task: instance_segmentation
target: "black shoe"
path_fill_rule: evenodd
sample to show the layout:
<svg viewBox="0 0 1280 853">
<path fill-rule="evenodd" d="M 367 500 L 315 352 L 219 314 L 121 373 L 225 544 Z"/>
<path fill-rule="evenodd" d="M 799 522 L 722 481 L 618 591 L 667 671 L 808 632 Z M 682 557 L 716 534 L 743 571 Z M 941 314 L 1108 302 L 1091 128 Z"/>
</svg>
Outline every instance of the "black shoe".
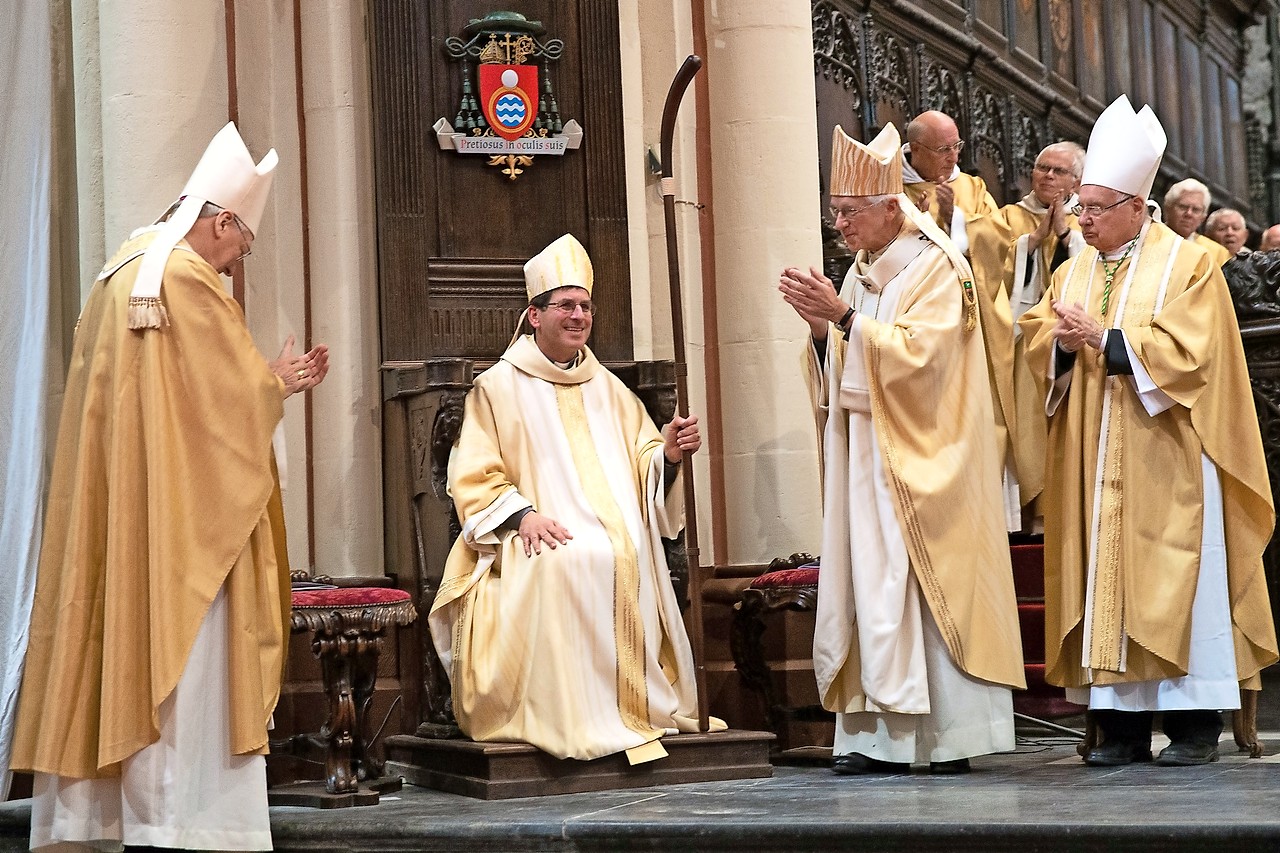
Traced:
<svg viewBox="0 0 1280 853">
<path fill-rule="evenodd" d="M 872 758 L 859 753 L 833 756 L 832 765 L 833 772 L 842 775 L 894 774 L 904 774 L 910 772 L 910 764 L 884 761 Z"/>
<path fill-rule="evenodd" d="M 1156 763 L 1163 766 L 1191 766 L 1207 764 L 1218 760 L 1219 756 L 1216 744 L 1191 741 L 1178 741 L 1172 743 L 1161 751 L 1156 759 Z"/>
<path fill-rule="evenodd" d="M 1136 762 L 1148 762 L 1152 760 L 1149 744 L 1119 739 L 1112 739 L 1091 750 L 1084 758 L 1085 763 L 1091 766 L 1102 766 L 1106 767 L 1121 766 Z"/>
<path fill-rule="evenodd" d="M 935 762 L 930 762 L 929 769 L 930 773 L 934 775 L 961 775 L 971 773 L 971 766 L 968 757 L 954 760 Z"/>
</svg>

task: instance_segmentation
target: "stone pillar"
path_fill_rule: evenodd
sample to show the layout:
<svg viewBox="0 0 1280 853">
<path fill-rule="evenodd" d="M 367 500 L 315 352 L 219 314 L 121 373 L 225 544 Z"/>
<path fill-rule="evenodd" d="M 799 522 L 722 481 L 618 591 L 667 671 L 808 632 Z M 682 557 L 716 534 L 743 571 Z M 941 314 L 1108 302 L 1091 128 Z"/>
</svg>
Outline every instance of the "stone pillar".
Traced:
<svg viewBox="0 0 1280 853">
<path fill-rule="evenodd" d="M 151 0 L 75 0 L 72 4 L 77 76 L 77 143 L 80 148 L 82 263 L 88 281 L 133 229 L 151 223 L 175 199 L 209 140 L 229 118 L 224 4 L 219 0 L 188 0 L 182 3 L 156 3 Z M 101 245 L 90 245 L 96 233 L 101 221 Z"/>
<path fill-rule="evenodd" d="M 627 168 L 628 220 L 631 257 L 634 356 L 639 360 L 670 360 L 674 352 L 664 213 L 659 177 L 651 171 L 660 156 L 659 148 L 662 113 L 672 78 L 687 56 L 694 51 L 689 0 L 627 0 L 620 4 L 620 29 Z M 701 257 L 699 240 L 696 86 L 689 86 L 678 114 L 673 141 L 675 193 L 690 409 L 708 426 Z M 717 503 L 711 494 L 717 485 L 710 476 L 709 461 L 717 449 L 712 443 L 694 457 L 701 562 L 708 566 L 722 557 L 713 553 L 713 525 L 724 523 L 713 515 Z"/>
<path fill-rule="evenodd" d="M 800 550 L 819 551 L 821 516 L 819 473 L 812 409 L 799 365 L 809 329 L 782 300 L 776 289 L 780 271 L 788 265 L 821 267 L 818 160 L 810 8 L 806 0 L 783 0 L 767 3 L 707 2 L 705 7 L 710 101 L 718 324 L 729 554 L 717 556 L 717 562 L 754 563 Z"/>
<path fill-rule="evenodd" d="M 311 457 L 314 468 L 316 569 L 328 574 L 379 575 L 383 572 L 382 521 L 380 356 L 373 199 L 371 98 L 364 19 L 366 4 L 340 0 L 310 1 L 302 6 L 303 105 L 308 157 L 305 175 L 308 203 L 313 339 L 331 346 L 331 371 L 324 385 L 314 394 Z"/>
</svg>

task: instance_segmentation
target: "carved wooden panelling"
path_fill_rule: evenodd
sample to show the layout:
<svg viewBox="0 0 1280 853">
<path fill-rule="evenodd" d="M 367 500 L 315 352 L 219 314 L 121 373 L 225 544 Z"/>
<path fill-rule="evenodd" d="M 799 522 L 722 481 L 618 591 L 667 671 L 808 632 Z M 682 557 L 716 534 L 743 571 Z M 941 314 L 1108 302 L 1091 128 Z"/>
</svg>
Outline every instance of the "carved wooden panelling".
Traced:
<svg viewBox="0 0 1280 853">
<path fill-rule="evenodd" d="M 563 233 L 572 233 L 586 245 L 595 267 L 595 300 L 601 307 L 593 329 L 593 349 L 604 359 L 631 358 L 630 288 L 623 161 L 618 8 L 616 0 L 370 0 L 370 61 L 374 98 L 374 154 L 383 361 L 450 357 L 494 358 L 504 349 L 526 300 L 520 268 L 525 261 Z M 559 156 L 539 155 L 512 181 L 483 157 L 440 150 L 432 126 L 441 117 L 452 123 L 459 112 L 464 74 L 474 72 L 445 54 L 444 39 L 462 37 L 469 22 L 497 11 L 512 11 L 543 24 L 546 38 L 564 41 L 558 61 L 544 58 L 539 68 L 542 101 L 554 98 L 561 120 L 577 119 L 584 131 L 582 147 Z"/>
<path fill-rule="evenodd" d="M 955 118 L 967 143 L 960 168 L 982 175 L 999 203 L 1015 200 L 1029 189 L 1031 167 L 1042 146 L 1062 138 L 1085 143 L 1094 117 L 1123 92 L 1137 105 L 1150 103 L 1169 133 L 1169 146 L 1156 187 L 1157 197 L 1172 182 L 1193 174 L 1209 184 L 1216 202 L 1248 210 L 1251 191 L 1263 185 L 1259 173 L 1266 158 L 1246 156 L 1246 137 L 1240 94 L 1243 28 L 1251 20 L 1235 3 L 1180 0 L 813 0 L 814 67 L 818 80 L 818 127 L 824 144 L 835 123 L 868 136 L 890 121 L 900 125 L 925 109 L 940 109 Z"/>
<path fill-rule="evenodd" d="M 1280 251 L 1243 254 L 1227 262 L 1223 267 L 1240 327 L 1271 486 L 1273 500 L 1280 506 Z M 1273 612 L 1280 612 L 1280 537 L 1274 536 L 1263 555 Z"/>
</svg>

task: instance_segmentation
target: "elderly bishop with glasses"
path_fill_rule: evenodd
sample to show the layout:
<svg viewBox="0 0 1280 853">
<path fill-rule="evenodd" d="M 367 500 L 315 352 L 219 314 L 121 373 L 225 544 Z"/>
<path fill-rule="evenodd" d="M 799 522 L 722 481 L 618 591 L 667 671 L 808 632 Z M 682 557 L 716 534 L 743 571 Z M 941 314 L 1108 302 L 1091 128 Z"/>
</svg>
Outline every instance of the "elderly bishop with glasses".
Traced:
<svg viewBox="0 0 1280 853">
<path fill-rule="evenodd" d="M 1259 689 L 1259 671 L 1278 657 L 1261 556 L 1275 523 L 1271 491 L 1237 323 L 1223 274 L 1205 249 L 1149 217 L 1147 203 L 1167 139 L 1149 106 L 1136 113 L 1123 95 L 1101 114 L 1090 136 L 1077 213 L 1087 249 L 1057 270 L 1043 300 L 1020 319 L 1029 363 L 1044 383 L 1049 430 L 1044 496 L 1047 678 L 1090 709 L 1102 741 L 1084 756 L 1087 765 L 1112 766 L 1151 760 L 1152 715 L 1160 711 L 1170 744 L 1155 759 L 1161 765 L 1195 765 L 1217 760 L 1222 710 L 1240 708 L 1240 688 Z"/>
<path fill-rule="evenodd" d="M 832 213 L 846 243 L 857 254 L 840 292 L 816 270 L 785 269 L 780 277 L 779 291 L 812 331 L 805 355 L 822 448 L 824 518 L 813 660 L 822 704 L 837 713 L 833 769 L 840 774 L 901 773 L 917 762 L 942 775 L 970 772 L 970 758 L 1015 748 L 1011 688 L 1025 685 L 1016 608 L 1000 492 L 1000 472 L 983 340 L 969 266 L 950 239 L 904 195 L 898 131 L 890 124 L 867 146 L 834 129 L 831 172 Z"/>
<path fill-rule="evenodd" d="M 955 242 L 962 254 L 969 252 L 968 227 L 977 219 L 996 212 L 997 206 L 982 178 L 962 172 L 958 163 L 966 142 L 961 138 L 955 121 L 948 114 L 930 109 L 908 122 L 905 131 L 907 142 L 902 145 L 904 194 L 921 210 L 929 214 L 941 230 Z"/>
<path fill-rule="evenodd" d="M 587 348 L 594 317 L 592 265 L 582 244 L 565 234 L 523 267 L 530 301 L 524 316 L 533 334 L 517 336 L 495 365 L 479 376 L 467 397 L 462 431 L 450 459 L 448 484 L 463 531 L 452 548 L 429 620 L 433 641 L 451 680 L 454 712 L 462 731 L 476 741 L 522 741 L 560 758 L 590 759 L 625 751 L 632 765 L 664 757 L 663 735 L 698 730 L 692 651 L 660 540 L 676 536 L 683 526 L 682 457 L 702 445 L 696 417 L 676 418 L 659 432 L 636 397 Z"/>
<path fill-rule="evenodd" d="M 259 230 L 278 159 L 274 150 L 256 162 L 233 123 L 214 135 L 174 205 L 157 224 L 134 231 L 94 281 L 76 326 L 52 471 L 11 768 L 34 771 L 31 849 L 191 848 L 225 850 L 271 850 L 265 757 L 287 651 L 289 571 L 273 436 L 282 418 L 284 397 L 318 386 L 329 370 L 327 346 L 294 356 L 292 337 L 278 359 L 268 362 L 253 344 L 242 310 L 221 281 L 248 255 Z"/>
</svg>

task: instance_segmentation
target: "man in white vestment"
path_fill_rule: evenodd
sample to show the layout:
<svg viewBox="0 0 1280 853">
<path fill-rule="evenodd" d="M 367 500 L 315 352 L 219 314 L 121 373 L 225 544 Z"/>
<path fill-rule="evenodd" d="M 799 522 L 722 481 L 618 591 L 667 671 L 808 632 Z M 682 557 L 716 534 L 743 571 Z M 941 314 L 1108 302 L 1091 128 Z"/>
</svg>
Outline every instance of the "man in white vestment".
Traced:
<svg viewBox="0 0 1280 853">
<path fill-rule="evenodd" d="M 912 763 L 927 763 L 933 773 L 969 773 L 971 757 L 1015 748 L 1011 688 L 1024 686 L 1020 639 L 1000 490 L 1001 480 L 982 334 L 969 266 L 949 238 L 902 193 L 902 162 L 897 131 L 891 124 L 868 146 L 834 129 L 831 198 L 833 220 L 856 257 L 840 294 L 818 270 L 784 269 L 778 289 L 812 330 L 805 357 L 821 435 L 824 476 L 824 522 L 813 662 L 823 706 L 837 712 L 833 770 L 845 774 L 905 772 Z"/>
<path fill-rule="evenodd" d="M 1087 704 L 1103 740 L 1084 756 L 1090 766 L 1114 766 L 1150 760 L 1153 713 L 1163 711 L 1163 730 L 1172 742 L 1156 758 L 1161 765 L 1198 765 L 1217 760 L 1222 710 L 1240 707 L 1240 688 L 1259 689 L 1259 670 L 1278 658 L 1261 556 L 1274 526 L 1272 499 L 1239 331 L 1223 273 L 1206 249 L 1149 217 L 1147 200 L 1165 148 L 1166 135 L 1149 106 L 1136 113 L 1123 95 L 1101 114 L 1091 133 L 1077 212 L 1088 249 L 1057 271 L 1044 299 L 1020 320 L 1029 363 L 1047 380 L 1046 412 L 1050 428 L 1045 490 L 1046 678 L 1066 688 L 1069 700 Z"/>
<path fill-rule="evenodd" d="M 530 302 L 525 316 L 534 333 L 518 337 L 494 366 L 478 377 L 467 398 L 463 426 L 450 460 L 449 487 L 463 531 L 451 551 L 429 621 L 435 646 L 451 679 L 454 711 L 462 731 L 477 741 L 524 741 L 560 758 L 592 759 L 624 750 L 632 764 L 664 757 L 663 735 L 698 730 L 692 654 L 660 540 L 676 536 L 683 525 L 682 458 L 701 446 L 697 417 L 673 419 L 659 433 L 639 400 L 587 348 L 594 315 L 592 267 L 583 245 L 566 234 L 529 261 L 524 268 Z"/>
<path fill-rule="evenodd" d="M 317 386 L 328 370 L 327 347 L 294 357 L 291 338 L 278 359 L 269 363 L 254 346 L 241 309 L 222 282 L 252 250 L 278 158 L 273 149 L 257 164 L 230 122 L 211 141 L 178 199 L 158 225 L 135 231 L 95 280 L 76 326 L 54 461 L 24 677 L 18 703 L 13 766 L 34 772 L 31 848 L 121 850 L 124 846 L 217 850 L 271 850 L 264 764 L 271 716 L 279 695 L 287 636 L 289 576 L 273 440 L 287 395 Z"/>
</svg>

